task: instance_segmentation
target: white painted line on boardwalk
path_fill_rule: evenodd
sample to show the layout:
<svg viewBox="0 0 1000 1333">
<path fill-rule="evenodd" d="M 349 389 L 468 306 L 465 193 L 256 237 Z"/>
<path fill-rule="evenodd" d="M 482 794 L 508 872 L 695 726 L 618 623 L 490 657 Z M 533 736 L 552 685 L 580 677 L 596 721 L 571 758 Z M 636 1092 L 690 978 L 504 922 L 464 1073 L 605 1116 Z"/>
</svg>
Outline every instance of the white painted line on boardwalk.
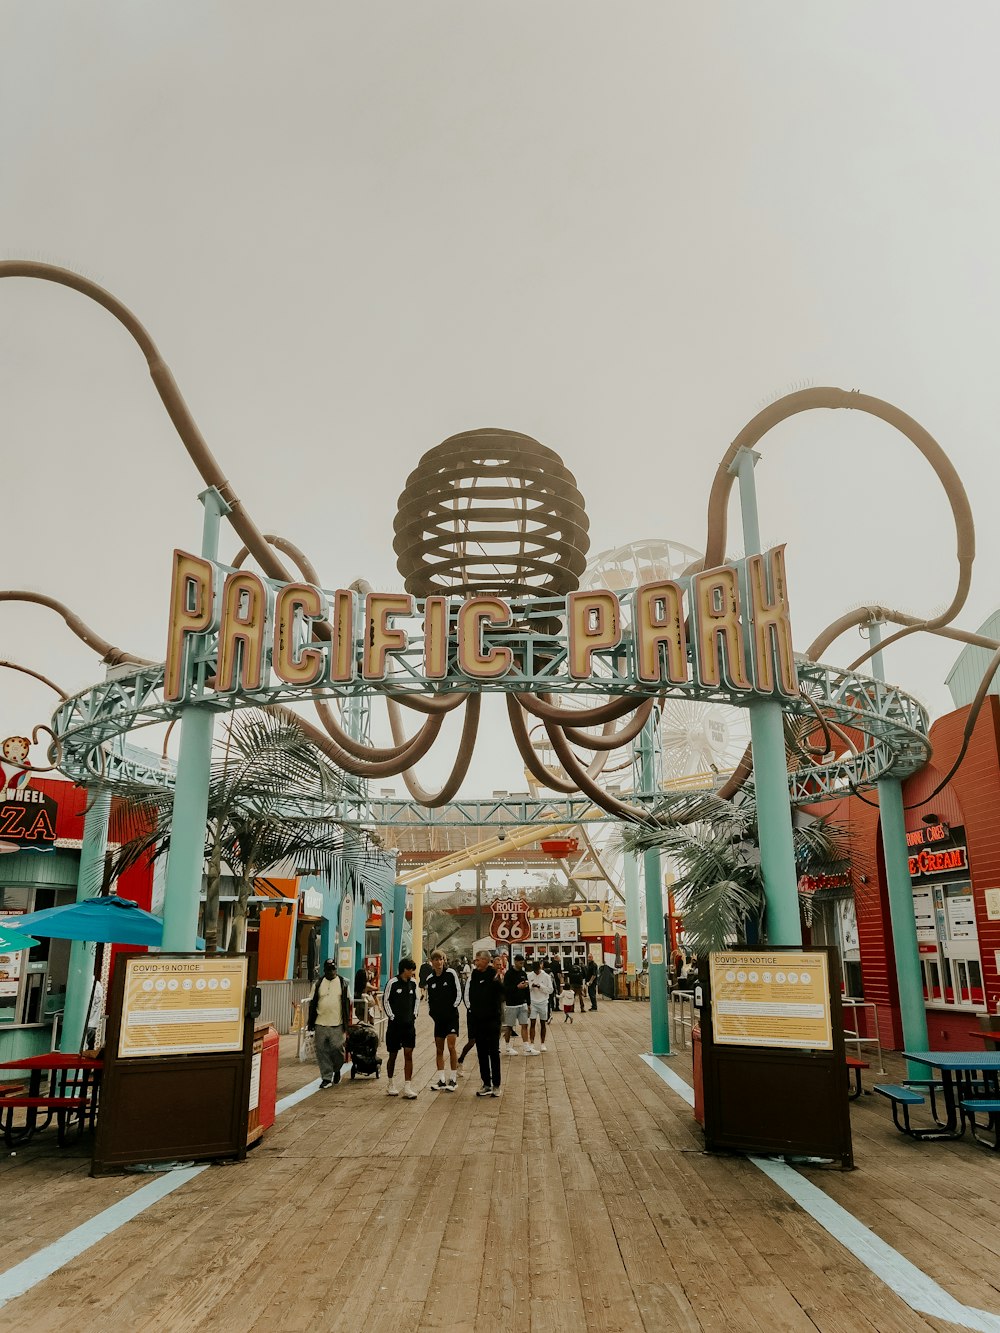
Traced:
<svg viewBox="0 0 1000 1333">
<path fill-rule="evenodd" d="M 74 1229 L 59 1239 L 0 1275 L 0 1308 L 27 1291 L 109 1235 L 208 1168 L 203 1164 L 167 1172 Z M 276 1114 L 280 1114 L 318 1091 L 320 1079 L 315 1079 L 276 1103 Z"/>
<path fill-rule="evenodd" d="M 276 1115 L 279 1115 L 309 1097 L 319 1089 L 320 1079 L 316 1079 L 276 1102 Z"/>
<path fill-rule="evenodd" d="M 914 1310 L 980 1333 L 1000 1333 L 1000 1316 L 964 1305 L 810 1181 L 783 1161 L 751 1156 L 749 1160 L 787 1194 L 830 1234 Z M 694 1090 L 658 1057 L 644 1054 L 640 1058 L 678 1095 L 690 1106 L 694 1106 Z"/>
<path fill-rule="evenodd" d="M 204 1164 L 168 1172 L 69 1232 L 59 1239 L 0 1275 L 0 1307 L 25 1292 L 163 1198 L 208 1168 Z"/>
</svg>

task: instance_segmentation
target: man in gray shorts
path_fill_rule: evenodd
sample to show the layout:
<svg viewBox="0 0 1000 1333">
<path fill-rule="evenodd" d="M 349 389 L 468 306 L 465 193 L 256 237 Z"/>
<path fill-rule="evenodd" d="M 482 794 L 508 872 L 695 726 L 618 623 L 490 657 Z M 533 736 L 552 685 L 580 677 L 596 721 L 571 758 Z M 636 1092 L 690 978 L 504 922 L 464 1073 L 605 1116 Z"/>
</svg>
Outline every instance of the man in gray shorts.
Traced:
<svg viewBox="0 0 1000 1333">
<path fill-rule="evenodd" d="M 540 1045 L 538 1049 L 543 1053 L 546 1049 L 545 1041 L 547 1024 L 549 1020 L 549 1007 L 553 986 L 552 977 L 543 969 L 541 960 L 536 958 L 533 963 L 529 976 L 530 1010 L 530 1044 L 534 1047 L 536 1023 L 540 1023 Z"/>
<path fill-rule="evenodd" d="M 511 1055 L 518 1054 L 517 1049 L 511 1045 L 511 1038 L 515 1027 L 519 1027 L 525 1055 L 535 1055 L 539 1054 L 528 1042 L 528 1029 L 530 1001 L 529 979 L 524 967 L 524 956 L 519 954 L 514 957 L 513 967 L 507 970 L 504 977 L 504 1002 L 503 1031 L 506 1054 Z"/>
</svg>

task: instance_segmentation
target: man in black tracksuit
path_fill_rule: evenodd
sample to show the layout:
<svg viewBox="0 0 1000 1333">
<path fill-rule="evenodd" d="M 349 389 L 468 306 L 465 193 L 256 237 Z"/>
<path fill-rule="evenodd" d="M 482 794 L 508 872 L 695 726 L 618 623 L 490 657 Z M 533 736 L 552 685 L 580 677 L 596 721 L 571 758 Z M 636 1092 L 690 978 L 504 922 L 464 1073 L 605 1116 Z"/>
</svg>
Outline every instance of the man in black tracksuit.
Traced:
<svg viewBox="0 0 1000 1333">
<path fill-rule="evenodd" d="M 491 965 L 490 954 L 484 950 L 476 954 L 474 968 L 466 984 L 465 999 L 469 1014 L 470 1036 L 474 1033 L 483 1087 L 476 1093 L 477 1097 L 500 1096 L 501 1072 L 499 1043 L 504 995 L 503 983 Z"/>
<path fill-rule="evenodd" d="M 398 976 L 389 980 L 383 994 L 382 1008 L 387 1016 L 386 1045 L 389 1055 L 387 1066 L 388 1084 L 387 1091 L 390 1096 L 400 1095 L 394 1081 L 394 1074 L 397 1054 L 401 1048 L 404 1054 L 404 1080 L 403 1097 L 413 1099 L 418 1095 L 412 1086 L 413 1050 L 415 1043 L 415 1021 L 419 1003 L 419 995 L 415 979 L 416 965 L 411 958 L 400 958 Z"/>
<path fill-rule="evenodd" d="M 457 1040 L 462 992 L 458 977 L 454 970 L 446 967 L 446 954 L 436 949 L 430 956 L 431 971 L 425 982 L 429 1013 L 434 1023 L 437 1074 L 430 1088 L 453 1092 L 457 1091 Z M 444 1052 L 447 1043 L 450 1067 L 446 1079 Z"/>
</svg>

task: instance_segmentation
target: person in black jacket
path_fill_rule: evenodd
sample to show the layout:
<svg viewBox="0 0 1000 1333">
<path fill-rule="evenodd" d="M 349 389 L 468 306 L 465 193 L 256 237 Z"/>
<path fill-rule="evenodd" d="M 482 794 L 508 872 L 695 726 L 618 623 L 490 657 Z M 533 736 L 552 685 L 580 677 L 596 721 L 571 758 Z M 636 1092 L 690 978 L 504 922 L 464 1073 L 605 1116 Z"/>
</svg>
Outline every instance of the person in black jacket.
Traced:
<svg viewBox="0 0 1000 1333">
<path fill-rule="evenodd" d="M 394 1081 L 394 1073 L 397 1054 L 401 1048 L 404 1054 L 404 1077 L 403 1096 L 408 1099 L 415 1099 L 417 1094 L 412 1086 L 413 1052 L 415 1044 L 415 1022 L 420 999 L 415 976 L 417 969 L 413 958 L 400 958 L 398 976 L 389 980 L 383 994 L 383 1009 L 388 1019 L 386 1034 L 386 1046 L 389 1053 L 387 1068 L 388 1081 L 387 1092 L 390 1097 L 400 1095 Z"/>
<path fill-rule="evenodd" d="M 456 1091 L 458 1058 L 456 1046 L 459 1027 L 459 1008 L 462 998 L 461 984 L 455 971 L 446 967 L 447 957 L 441 950 L 435 950 L 430 957 L 432 970 L 425 984 L 429 1012 L 434 1024 L 437 1075 L 430 1086 L 434 1090 Z M 446 1080 L 444 1052 L 447 1043 L 450 1068 Z"/>
<path fill-rule="evenodd" d="M 508 969 L 503 978 L 505 1001 L 503 1020 L 503 1031 L 506 1054 L 517 1055 L 517 1048 L 510 1044 L 515 1027 L 519 1027 L 524 1052 L 527 1056 L 539 1054 L 529 1041 L 530 995 L 530 985 L 528 975 L 524 967 L 524 956 L 519 954 L 514 957 L 512 968 Z"/>
<path fill-rule="evenodd" d="M 599 970 L 596 961 L 591 957 L 588 961 L 585 973 L 585 980 L 590 1002 L 590 1008 L 593 1012 L 597 1010 L 597 991 L 599 975 Z"/>
<path fill-rule="evenodd" d="M 476 954 L 474 968 L 466 984 L 465 999 L 469 1014 L 470 1032 L 474 1032 L 483 1088 L 476 1092 L 477 1097 L 499 1097 L 501 1085 L 500 1038 L 501 1019 L 504 1000 L 504 986 L 491 964 L 491 955 L 483 949 Z"/>
</svg>

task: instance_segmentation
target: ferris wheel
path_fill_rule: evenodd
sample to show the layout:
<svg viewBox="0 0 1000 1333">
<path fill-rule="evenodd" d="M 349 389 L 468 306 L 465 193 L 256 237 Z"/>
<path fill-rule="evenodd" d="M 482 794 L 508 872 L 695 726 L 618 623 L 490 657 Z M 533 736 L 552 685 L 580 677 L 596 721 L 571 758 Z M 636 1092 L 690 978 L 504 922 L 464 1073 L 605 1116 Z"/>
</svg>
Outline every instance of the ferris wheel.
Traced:
<svg viewBox="0 0 1000 1333">
<path fill-rule="evenodd" d="M 669 699 L 664 705 L 660 728 L 663 783 L 680 787 L 692 781 L 732 772 L 750 741 L 747 711 L 720 704 Z M 679 577 L 702 553 L 683 543 L 665 539 L 645 539 L 602 552 L 591 558 L 581 581 L 582 589 L 607 588 L 618 591 L 648 582 Z"/>
</svg>

